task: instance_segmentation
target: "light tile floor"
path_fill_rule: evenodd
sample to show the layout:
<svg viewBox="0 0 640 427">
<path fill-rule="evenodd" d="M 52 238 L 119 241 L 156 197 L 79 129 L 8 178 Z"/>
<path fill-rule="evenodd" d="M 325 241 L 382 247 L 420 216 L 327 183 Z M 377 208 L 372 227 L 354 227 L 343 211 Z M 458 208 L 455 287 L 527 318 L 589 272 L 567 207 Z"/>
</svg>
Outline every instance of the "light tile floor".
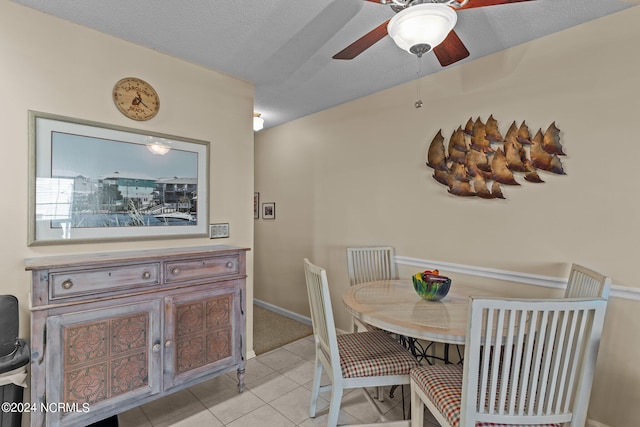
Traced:
<svg viewBox="0 0 640 427">
<path fill-rule="evenodd" d="M 315 355 L 313 340 L 310 336 L 254 358 L 247 361 L 244 393 L 238 393 L 235 371 L 226 374 L 125 412 L 119 415 L 119 427 L 198 427 L 202 426 L 219 427 L 302 427 L 326 425 L 329 393 L 321 393 L 316 418 L 309 418 L 309 410 Z M 346 390 L 342 401 L 339 424 L 376 422 L 375 414 L 360 389 Z M 387 387 L 384 401 L 378 404 L 389 420 L 402 420 L 402 394 L 398 388 L 393 399 L 389 399 Z M 427 410 L 425 414 L 425 427 L 438 426 Z M 405 386 L 405 412 L 409 407 L 409 387 Z"/>
</svg>

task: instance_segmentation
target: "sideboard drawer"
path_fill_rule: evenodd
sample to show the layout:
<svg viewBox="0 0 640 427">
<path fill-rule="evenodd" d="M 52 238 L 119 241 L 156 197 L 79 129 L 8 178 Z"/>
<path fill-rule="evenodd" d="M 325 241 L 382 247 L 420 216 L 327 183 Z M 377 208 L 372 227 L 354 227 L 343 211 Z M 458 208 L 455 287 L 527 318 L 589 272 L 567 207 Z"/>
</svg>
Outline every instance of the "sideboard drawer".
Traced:
<svg viewBox="0 0 640 427">
<path fill-rule="evenodd" d="M 226 275 L 237 274 L 239 270 L 239 257 L 236 255 L 220 256 L 169 262 L 165 263 L 165 281 L 168 283 L 190 280 L 207 279 L 216 276 L 222 276 Z"/>
<path fill-rule="evenodd" d="M 150 263 L 124 266 L 116 266 L 107 268 L 70 271 L 50 274 L 50 288 L 50 300 L 88 295 L 104 292 L 109 292 L 136 287 L 159 285 L 159 263 Z"/>
</svg>

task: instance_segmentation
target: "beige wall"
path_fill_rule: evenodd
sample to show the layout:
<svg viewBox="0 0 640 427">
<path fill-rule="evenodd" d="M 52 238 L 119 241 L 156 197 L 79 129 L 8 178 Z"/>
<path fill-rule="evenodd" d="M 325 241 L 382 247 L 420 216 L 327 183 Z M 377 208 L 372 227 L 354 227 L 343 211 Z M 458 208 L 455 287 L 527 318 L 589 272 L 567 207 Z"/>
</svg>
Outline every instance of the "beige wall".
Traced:
<svg viewBox="0 0 640 427">
<path fill-rule="evenodd" d="M 0 0 L 0 111 L 2 135 L 1 141 L 3 166 L 0 170 L 3 193 L 0 212 L 2 242 L 0 249 L 1 293 L 16 295 L 20 299 L 22 336 L 28 336 L 28 295 L 30 283 L 23 266 L 23 258 L 60 254 L 111 251 L 133 249 L 216 244 L 226 244 L 253 247 L 252 195 L 253 191 L 253 132 L 251 128 L 254 90 L 253 84 L 221 73 L 196 66 L 6 1 Z M 210 175 L 210 222 L 229 222 L 231 238 L 212 241 L 206 238 L 56 246 L 27 247 L 28 110 L 32 110 L 197 139 L 211 142 Z M 126 118 L 116 108 L 111 97 L 112 86 L 120 79 L 127 76 L 138 76 L 152 84 L 159 93 L 161 106 L 158 116 L 146 122 L 135 122 Z M 248 294 L 252 296 L 253 251 L 248 253 Z M 252 312 L 249 306 L 249 335 L 248 348 L 252 348 Z"/>
<path fill-rule="evenodd" d="M 416 82 L 408 83 L 263 132 L 256 137 L 256 188 L 264 202 L 276 202 L 276 221 L 257 220 L 255 231 L 255 297 L 307 317 L 309 312 L 302 267 L 304 256 L 327 268 L 338 328 L 349 329 L 349 317 L 342 308 L 341 293 L 348 287 L 345 248 L 352 245 L 393 244 L 398 255 L 565 278 L 573 261 L 612 275 L 615 285 L 638 289 L 636 242 L 640 239 L 640 204 L 635 173 L 640 152 L 636 126 L 640 109 L 640 56 L 637 47 L 640 37 L 640 7 L 624 11 L 421 79 L 423 109 L 414 109 Z M 453 197 L 431 178 L 432 171 L 424 165 L 427 147 L 439 129 L 447 136 L 470 117 L 486 119 L 492 113 L 504 134 L 512 121 L 525 121 L 533 131 L 557 121 L 567 156 L 563 160 L 567 176 L 543 174 L 544 184 L 524 183 L 519 187 L 504 187 L 506 201 Z M 634 426 L 640 417 L 640 370 L 635 362 L 640 358 L 640 343 L 636 340 L 639 302 L 612 297 L 589 414 L 593 420 L 613 426 Z"/>
</svg>

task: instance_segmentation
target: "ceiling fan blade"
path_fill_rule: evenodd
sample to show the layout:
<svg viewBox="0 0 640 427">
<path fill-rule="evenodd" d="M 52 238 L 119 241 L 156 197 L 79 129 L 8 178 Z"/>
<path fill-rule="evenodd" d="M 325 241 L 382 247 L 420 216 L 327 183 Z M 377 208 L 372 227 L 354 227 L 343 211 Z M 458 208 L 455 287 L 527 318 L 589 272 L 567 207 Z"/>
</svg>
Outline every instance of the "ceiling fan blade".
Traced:
<svg viewBox="0 0 640 427">
<path fill-rule="evenodd" d="M 469 52 L 454 30 L 452 30 L 444 41 L 440 45 L 436 46 L 433 50 L 438 60 L 443 67 L 450 65 L 463 59 L 469 56 Z"/>
<path fill-rule="evenodd" d="M 348 60 L 354 58 L 386 36 L 388 35 L 387 28 L 388 20 L 383 23 L 335 55 L 334 54 L 333 59 L 343 59 Z"/>
<path fill-rule="evenodd" d="M 499 5 L 522 2 L 531 1 L 535 0 L 470 0 L 466 5 L 455 9 L 455 10 L 459 10 L 482 7 Z"/>
</svg>

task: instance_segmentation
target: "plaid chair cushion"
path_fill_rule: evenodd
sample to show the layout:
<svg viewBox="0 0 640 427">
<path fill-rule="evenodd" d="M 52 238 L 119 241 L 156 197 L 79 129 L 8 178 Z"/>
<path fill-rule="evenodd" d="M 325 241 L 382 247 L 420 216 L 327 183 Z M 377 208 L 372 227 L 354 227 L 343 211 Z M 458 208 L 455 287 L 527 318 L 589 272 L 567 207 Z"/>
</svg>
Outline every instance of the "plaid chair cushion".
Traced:
<svg viewBox="0 0 640 427">
<path fill-rule="evenodd" d="M 416 368 L 411 371 L 411 377 L 417 385 L 453 427 L 458 427 L 460 422 L 460 418 L 463 372 L 463 366 L 450 364 L 446 365 L 435 365 Z M 525 425 L 499 424 L 487 422 L 477 422 L 475 427 L 560 427 L 560 424 L 553 424 L 535 425 L 531 424 Z"/>
<path fill-rule="evenodd" d="M 418 366 L 416 359 L 400 344 L 384 332 L 371 331 L 373 332 L 351 333 L 337 336 L 341 370 L 343 378 L 353 378 L 373 376 L 400 375 L 408 375 L 411 369 Z"/>
</svg>

